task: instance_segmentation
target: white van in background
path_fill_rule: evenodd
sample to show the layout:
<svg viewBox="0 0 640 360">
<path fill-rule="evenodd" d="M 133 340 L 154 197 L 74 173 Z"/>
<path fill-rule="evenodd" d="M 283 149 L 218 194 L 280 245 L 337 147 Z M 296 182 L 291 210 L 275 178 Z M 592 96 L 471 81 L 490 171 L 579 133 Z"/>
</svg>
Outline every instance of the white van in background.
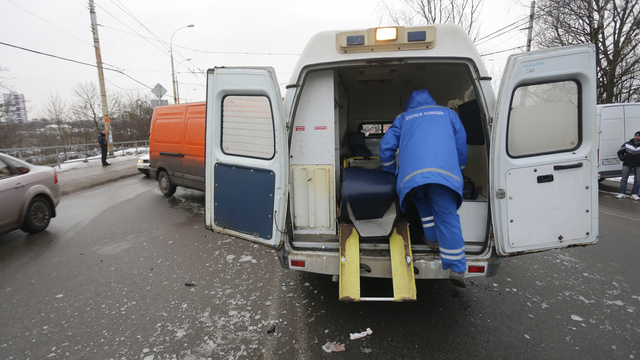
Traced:
<svg viewBox="0 0 640 360">
<path fill-rule="evenodd" d="M 599 147 L 598 172 L 599 180 L 614 177 L 621 177 L 622 163 L 618 158 L 617 153 L 623 143 L 633 138 L 635 132 L 640 131 L 640 103 L 617 103 L 615 104 L 605 104 L 597 106 Z"/>
<path fill-rule="evenodd" d="M 495 276 L 502 257 L 571 246 L 592 244 L 598 241 L 597 145 L 595 46 L 584 45 L 511 55 L 506 66 L 497 100 L 488 73 L 474 44 L 462 28 L 450 24 L 321 32 L 310 39 L 294 68 L 283 103 L 274 69 L 258 67 L 244 68 L 227 67 L 210 69 L 207 75 L 205 166 L 205 224 L 208 229 L 272 247 L 284 268 L 339 277 L 339 299 L 345 301 L 382 300 L 406 301 L 416 299 L 415 279 L 448 279 L 449 272 L 442 269 L 440 254 L 426 246 L 419 215 L 398 211 L 394 176 L 382 171 L 377 149 L 383 134 L 398 114 L 405 110 L 407 100 L 414 90 L 427 89 L 437 103 L 457 111 L 466 131 L 469 154 L 464 174 L 467 191 L 459 211 L 467 261 L 466 278 Z M 360 277 L 393 278 L 393 295 L 390 299 L 361 294 Z"/>
</svg>

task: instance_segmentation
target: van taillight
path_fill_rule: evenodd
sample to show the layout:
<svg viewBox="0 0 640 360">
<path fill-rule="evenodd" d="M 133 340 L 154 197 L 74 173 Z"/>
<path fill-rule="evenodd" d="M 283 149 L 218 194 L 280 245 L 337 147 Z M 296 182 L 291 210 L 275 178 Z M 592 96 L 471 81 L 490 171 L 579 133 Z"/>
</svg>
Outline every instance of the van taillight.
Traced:
<svg viewBox="0 0 640 360">
<path fill-rule="evenodd" d="M 54 174 L 54 184 L 57 184 L 58 183 L 58 179 L 56 170 L 54 169 L 53 168 Z"/>
<path fill-rule="evenodd" d="M 485 266 L 469 266 L 468 269 L 468 273 L 485 273 Z"/>
<path fill-rule="evenodd" d="M 292 260 L 294 259 L 290 260 L 290 265 L 294 267 L 306 267 L 306 261 L 302 260 Z"/>
</svg>

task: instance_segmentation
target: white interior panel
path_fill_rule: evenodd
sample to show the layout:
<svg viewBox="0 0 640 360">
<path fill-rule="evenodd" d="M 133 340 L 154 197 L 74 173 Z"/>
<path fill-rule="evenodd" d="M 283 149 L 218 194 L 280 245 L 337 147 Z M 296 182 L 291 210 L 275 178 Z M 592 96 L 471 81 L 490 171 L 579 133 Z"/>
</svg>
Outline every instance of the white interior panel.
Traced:
<svg viewBox="0 0 640 360">
<path fill-rule="evenodd" d="M 293 213 L 294 229 L 299 233 L 305 233 L 312 229 L 314 233 L 323 233 L 330 234 L 335 233 L 335 207 L 333 179 L 333 166 L 327 165 L 294 165 L 292 168 L 292 185 Z"/>
</svg>

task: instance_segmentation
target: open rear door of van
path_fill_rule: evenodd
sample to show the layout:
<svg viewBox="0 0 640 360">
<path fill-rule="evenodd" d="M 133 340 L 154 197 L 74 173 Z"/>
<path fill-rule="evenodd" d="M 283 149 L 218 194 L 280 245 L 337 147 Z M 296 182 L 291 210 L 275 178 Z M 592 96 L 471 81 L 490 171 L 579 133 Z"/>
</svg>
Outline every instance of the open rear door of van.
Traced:
<svg viewBox="0 0 640 360">
<path fill-rule="evenodd" d="M 514 55 L 509 58 L 503 76 L 491 132 L 492 139 L 490 172 L 491 206 L 497 252 L 501 257 L 562 247 L 597 243 L 598 237 L 597 133 L 595 49 L 593 45 L 583 45 Z"/>
<path fill-rule="evenodd" d="M 208 229 L 228 234 L 275 248 L 280 246 L 285 229 L 288 183 L 288 152 L 285 119 L 281 95 L 273 68 L 214 68 L 207 72 L 207 93 L 205 163 L 205 222 Z"/>
</svg>

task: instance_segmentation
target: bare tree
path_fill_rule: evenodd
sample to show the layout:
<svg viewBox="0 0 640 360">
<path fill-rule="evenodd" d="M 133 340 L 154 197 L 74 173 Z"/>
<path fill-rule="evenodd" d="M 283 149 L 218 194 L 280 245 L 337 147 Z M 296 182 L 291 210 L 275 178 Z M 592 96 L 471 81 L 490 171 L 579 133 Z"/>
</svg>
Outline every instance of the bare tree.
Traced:
<svg viewBox="0 0 640 360">
<path fill-rule="evenodd" d="M 96 84 L 91 82 L 77 84 L 74 90 L 74 95 L 75 99 L 70 109 L 76 121 L 85 121 L 90 123 L 96 133 L 104 127 L 102 109 L 101 97 Z M 121 103 L 120 96 L 109 93 L 109 110 L 110 114 L 117 114 L 121 112 Z"/>
<path fill-rule="evenodd" d="M 129 140 L 144 140 L 148 139 L 151 120 L 153 110 L 150 105 L 149 96 L 145 96 L 138 93 L 131 93 L 125 97 L 122 103 L 122 113 L 121 126 L 119 127 L 117 135 L 124 141 Z"/>
<path fill-rule="evenodd" d="M 14 148 L 26 146 L 24 132 L 25 128 L 24 124 L 17 122 L 8 122 L 0 121 L 0 149 Z"/>
<path fill-rule="evenodd" d="M 53 126 L 47 126 L 47 133 L 55 136 L 55 140 L 53 142 L 57 145 L 69 145 L 70 141 L 71 127 L 68 122 L 70 119 L 67 107 L 66 102 L 62 100 L 58 93 L 49 93 L 48 100 L 44 107 L 44 112 L 47 117 Z"/>
<path fill-rule="evenodd" d="M 387 19 L 396 25 L 402 26 L 407 25 L 449 23 L 459 25 L 464 28 L 474 41 L 477 39 L 479 32 L 479 24 L 478 19 L 481 8 L 481 0 L 402 0 L 401 5 L 397 7 L 391 4 L 387 0 L 382 3 L 384 8 L 383 21 Z"/>
<path fill-rule="evenodd" d="M 542 48 L 589 43 L 595 44 L 597 54 L 598 104 L 635 101 L 640 101 L 640 50 L 637 49 L 640 44 L 640 0 L 538 0 L 538 7 L 536 17 L 536 33 L 535 44 Z"/>
<path fill-rule="evenodd" d="M 100 95 L 95 84 L 90 82 L 85 82 L 77 85 L 74 89 L 74 95 L 75 99 L 70 108 L 72 114 L 75 120 L 89 123 L 93 129 L 97 133 L 103 125 L 101 102 Z"/>
<path fill-rule="evenodd" d="M 7 118 L 6 117 L 4 106 L 4 97 L 2 97 L 0 103 L 0 122 Z M 0 94 L 4 94 L 4 92 L 9 90 L 7 86 L 5 85 L 4 76 L 0 75 Z M 5 71 L 8 69 L 0 67 L 0 74 Z"/>
</svg>

